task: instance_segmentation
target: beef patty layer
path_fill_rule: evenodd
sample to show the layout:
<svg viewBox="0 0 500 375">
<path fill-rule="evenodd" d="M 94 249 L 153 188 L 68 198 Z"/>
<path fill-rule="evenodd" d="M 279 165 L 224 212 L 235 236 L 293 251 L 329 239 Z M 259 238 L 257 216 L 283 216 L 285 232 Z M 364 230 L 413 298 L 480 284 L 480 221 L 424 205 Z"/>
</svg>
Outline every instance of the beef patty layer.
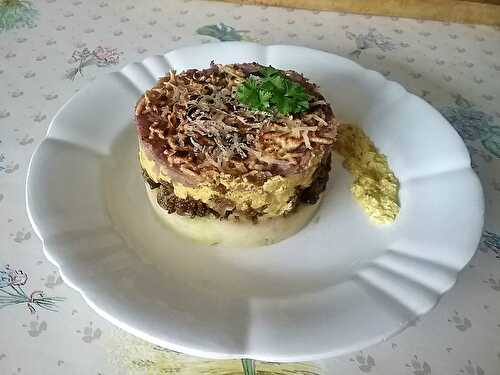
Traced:
<svg viewBox="0 0 500 375">
<path fill-rule="evenodd" d="M 253 111 L 238 101 L 235 92 L 240 83 L 250 75 L 257 75 L 261 66 L 257 64 L 213 65 L 207 70 L 189 70 L 178 75 L 174 72 L 163 78 L 140 98 L 136 107 L 136 121 L 139 137 L 139 156 L 144 175 L 151 187 L 160 189 L 157 195 L 158 203 L 170 213 L 194 216 L 212 215 L 223 218 L 238 218 L 243 216 L 251 218 L 280 216 L 291 212 L 298 203 L 315 203 L 326 184 L 330 168 L 331 150 L 335 137 L 338 123 L 334 116 L 331 108 L 318 91 L 316 86 L 294 71 L 283 71 L 288 78 L 301 84 L 310 96 L 309 111 L 290 115 Z"/>
</svg>

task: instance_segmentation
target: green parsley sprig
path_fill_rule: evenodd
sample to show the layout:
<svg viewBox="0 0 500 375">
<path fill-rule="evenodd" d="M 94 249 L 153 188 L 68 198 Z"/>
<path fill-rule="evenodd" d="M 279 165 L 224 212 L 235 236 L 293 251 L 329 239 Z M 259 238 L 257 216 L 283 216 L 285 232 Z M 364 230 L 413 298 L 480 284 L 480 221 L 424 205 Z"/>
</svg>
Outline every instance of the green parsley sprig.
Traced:
<svg viewBox="0 0 500 375">
<path fill-rule="evenodd" d="M 259 70 L 260 76 L 252 75 L 243 82 L 238 88 L 236 94 L 241 103 L 248 105 L 253 110 L 259 111 L 274 112 L 276 111 L 285 114 L 304 112 L 309 109 L 309 103 L 310 95 L 307 94 L 303 86 L 289 79 L 280 71 L 271 67 L 264 67 Z"/>
</svg>

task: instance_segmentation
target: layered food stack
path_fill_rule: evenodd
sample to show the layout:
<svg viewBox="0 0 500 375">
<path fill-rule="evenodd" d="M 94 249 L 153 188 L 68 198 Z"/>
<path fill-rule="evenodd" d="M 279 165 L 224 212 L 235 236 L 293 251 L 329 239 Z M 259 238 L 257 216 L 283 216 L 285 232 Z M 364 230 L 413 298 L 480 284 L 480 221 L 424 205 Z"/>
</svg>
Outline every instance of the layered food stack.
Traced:
<svg viewBox="0 0 500 375">
<path fill-rule="evenodd" d="M 253 63 L 218 65 L 212 63 L 209 69 L 201 70 L 192 69 L 178 74 L 172 71 L 141 97 L 135 108 L 136 121 L 139 138 L 139 153 L 142 172 L 154 205 L 165 212 L 157 210 L 168 220 L 181 216 L 192 221 L 183 220 L 184 226 L 199 223 L 194 218 L 223 222 L 256 224 L 297 213 L 302 205 L 313 205 L 317 203 L 327 183 L 331 164 L 331 154 L 338 123 L 330 106 L 314 85 L 301 75 L 293 71 L 283 71 Z"/>
</svg>

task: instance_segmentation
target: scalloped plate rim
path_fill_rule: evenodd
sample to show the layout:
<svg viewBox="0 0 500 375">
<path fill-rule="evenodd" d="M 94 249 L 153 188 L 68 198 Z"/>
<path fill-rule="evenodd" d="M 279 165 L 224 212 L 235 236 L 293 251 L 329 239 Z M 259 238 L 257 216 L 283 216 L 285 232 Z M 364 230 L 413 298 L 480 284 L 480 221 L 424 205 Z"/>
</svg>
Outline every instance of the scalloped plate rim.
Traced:
<svg viewBox="0 0 500 375">
<path fill-rule="evenodd" d="M 57 267 L 64 281 L 72 288 L 80 293 L 89 306 L 105 319 L 135 335 L 153 343 L 164 346 L 170 349 L 201 357 L 221 359 L 242 358 L 251 358 L 256 360 L 289 362 L 294 361 L 316 360 L 348 353 L 382 341 L 381 337 L 375 337 L 372 341 L 354 344 L 342 350 L 336 350 L 301 356 L 300 355 L 276 357 L 272 355 L 268 356 L 264 353 L 224 353 L 205 351 L 191 347 L 178 344 L 154 337 L 149 334 L 136 329 L 124 322 L 119 321 L 95 304 L 85 291 L 85 287 L 80 287 L 71 281 L 71 275 L 67 275 L 62 268 L 52 256 L 46 245 L 37 223 L 41 218 L 34 217 L 29 203 L 29 188 L 33 173 L 32 169 L 35 160 L 46 140 L 51 139 L 50 133 L 60 114 L 66 109 L 68 104 L 78 98 L 81 93 L 94 83 L 91 82 L 68 99 L 55 114 L 48 127 L 45 138 L 37 146 L 33 153 L 28 166 L 27 177 L 25 188 L 27 211 L 29 219 L 37 236 L 41 239 L 43 251 L 48 260 Z M 265 49 L 276 47 L 290 47 L 315 52 L 320 52 L 326 56 L 331 55 L 346 62 L 360 71 L 374 73 L 378 78 L 402 88 L 405 95 L 416 98 L 427 106 L 429 110 L 433 111 L 442 117 L 439 112 L 423 100 L 407 91 L 402 85 L 397 82 L 389 80 L 378 72 L 364 68 L 358 63 L 343 57 L 328 52 L 301 46 L 275 45 L 262 46 L 255 43 L 245 42 L 224 42 L 225 45 L 246 45 L 259 46 Z M 458 274 L 473 256 L 476 248 L 469 250 L 468 259 L 461 268 L 454 273 L 453 282 L 438 297 L 436 303 L 414 318 L 416 319 L 435 307 L 442 296 L 455 285 Z M 142 60 L 140 64 L 144 66 L 144 61 L 159 56 L 163 57 L 169 64 L 168 55 L 176 51 L 183 51 L 199 48 L 209 48 L 204 46 L 214 47 L 215 43 L 195 46 L 188 46 L 169 51 L 163 55 L 153 55 Z M 482 219 L 480 227 L 484 219 L 484 199 L 481 186 L 478 177 L 474 174 L 482 200 L 479 209 Z M 412 320 L 404 322 L 383 338 L 384 340 L 395 335 L 405 329 Z M 479 243 L 481 231 L 479 231 L 475 242 Z M 127 77 L 122 72 L 129 64 L 117 71 Z M 458 134 L 451 125 L 447 125 L 455 131 L 456 136 L 462 142 Z M 469 156 L 463 144 L 464 151 L 470 161 Z"/>
</svg>

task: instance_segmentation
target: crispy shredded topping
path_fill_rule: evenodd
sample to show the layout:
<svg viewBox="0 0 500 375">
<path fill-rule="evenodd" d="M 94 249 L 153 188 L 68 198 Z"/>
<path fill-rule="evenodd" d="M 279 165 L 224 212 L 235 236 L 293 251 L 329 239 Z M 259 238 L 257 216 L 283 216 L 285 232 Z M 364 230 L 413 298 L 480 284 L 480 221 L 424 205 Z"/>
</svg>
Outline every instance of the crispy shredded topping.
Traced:
<svg viewBox="0 0 500 375">
<path fill-rule="evenodd" d="M 213 65 L 207 70 L 189 70 L 180 74 L 173 71 L 163 78 L 139 100 L 135 111 L 142 140 L 152 145 L 156 155 L 163 158 L 170 167 L 187 176 L 196 177 L 210 170 L 238 175 L 244 175 L 260 171 L 267 175 L 287 175 L 299 172 L 311 158 L 311 153 L 321 154 L 329 151 L 336 135 L 337 122 L 330 107 L 312 84 L 302 76 L 292 71 L 283 72 L 291 79 L 303 85 L 311 96 L 309 112 L 290 115 L 253 111 L 238 101 L 235 94 L 239 84 L 251 73 L 258 72 L 260 66 L 256 64 Z"/>
</svg>

